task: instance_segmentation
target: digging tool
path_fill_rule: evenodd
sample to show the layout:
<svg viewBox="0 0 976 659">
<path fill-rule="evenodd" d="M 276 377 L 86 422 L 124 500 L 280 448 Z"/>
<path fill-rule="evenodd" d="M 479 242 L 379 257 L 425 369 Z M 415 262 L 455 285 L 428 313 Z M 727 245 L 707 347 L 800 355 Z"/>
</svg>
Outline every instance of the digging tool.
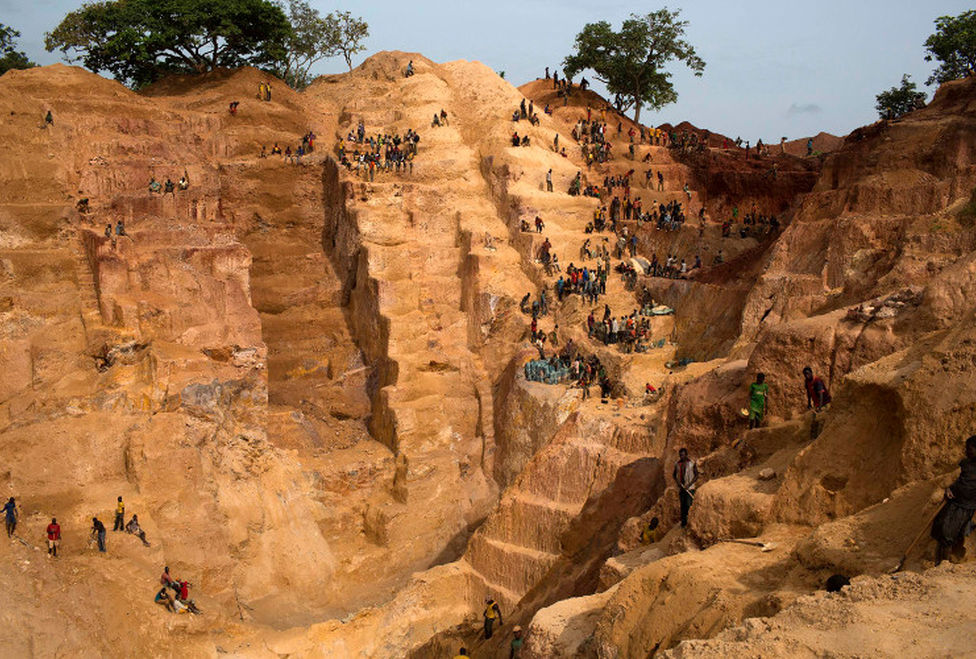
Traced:
<svg viewBox="0 0 976 659">
<path fill-rule="evenodd" d="M 758 547 L 763 552 L 772 552 L 776 547 L 775 543 L 758 541 L 737 539 L 719 539 L 718 542 L 743 544 L 746 545 Z"/>
<path fill-rule="evenodd" d="M 28 548 L 32 548 L 36 550 L 40 548 L 39 547 L 31 543 L 26 540 L 15 534 L 12 537 Z"/>
<path fill-rule="evenodd" d="M 889 574 L 895 574 L 903 569 L 909 555 L 919 541 L 930 528 L 932 524 L 945 507 L 945 503 L 937 508 L 935 512 L 923 527 L 913 541 L 909 546 L 894 569 L 889 572 Z"/>
</svg>

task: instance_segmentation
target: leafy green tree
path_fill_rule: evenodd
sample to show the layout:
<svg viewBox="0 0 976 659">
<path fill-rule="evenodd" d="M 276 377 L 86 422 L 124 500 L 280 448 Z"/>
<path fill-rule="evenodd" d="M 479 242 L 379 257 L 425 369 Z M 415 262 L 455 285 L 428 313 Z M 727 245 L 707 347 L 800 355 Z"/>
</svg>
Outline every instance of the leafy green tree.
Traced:
<svg viewBox="0 0 976 659">
<path fill-rule="evenodd" d="M 890 120 L 895 119 L 923 106 L 926 99 L 926 93 L 918 91 L 915 83 L 911 82 L 909 74 L 903 74 L 900 87 L 893 87 L 876 95 L 876 109 L 882 119 Z"/>
<path fill-rule="evenodd" d="M 288 11 L 292 31 L 288 39 L 285 57 L 275 69 L 275 73 L 289 85 L 297 89 L 306 88 L 311 81 L 310 68 L 319 61 L 336 55 L 333 43 L 333 26 L 304 0 L 289 0 Z"/>
<path fill-rule="evenodd" d="M 672 75 L 663 69 L 672 59 L 686 64 L 697 76 L 701 76 L 706 64 L 684 38 L 687 21 L 679 21 L 680 10 L 671 11 L 666 8 L 641 16 L 634 14 L 622 24 L 620 31 L 614 31 L 607 21 L 587 24 L 576 37 L 574 53 L 564 59 L 564 71 L 570 78 L 587 69 L 593 70 L 597 79 L 605 84 L 610 94 L 623 98 L 623 110 L 635 108 L 635 121 L 639 121 L 641 109 L 646 105 L 656 110 L 677 100 L 677 94 L 670 79 Z"/>
<path fill-rule="evenodd" d="M 0 75 L 12 69 L 26 69 L 36 66 L 35 62 L 30 61 L 26 53 L 16 50 L 16 39 L 21 36 L 19 32 L 0 23 Z"/>
<path fill-rule="evenodd" d="M 352 68 L 352 57 L 356 54 L 365 50 L 363 42 L 369 35 L 368 24 L 360 18 L 353 17 L 351 13 L 347 11 L 331 12 L 326 18 L 331 27 L 331 37 L 336 55 L 342 55 L 351 72 Z"/>
<path fill-rule="evenodd" d="M 924 60 L 929 61 L 936 60 L 940 63 L 925 84 L 941 83 L 963 78 L 976 73 L 976 10 L 969 10 L 957 16 L 943 16 L 935 19 L 936 32 L 928 37 L 925 43 L 927 54 Z"/>
<path fill-rule="evenodd" d="M 48 51 L 60 50 L 69 62 L 80 62 L 93 72 L 108 71 L 118 80 L 137 88 L 173 73 L 203 73 L 219 67 L 270 66 L 285 57 L 285 44 L 291 32 L 291 27 L 281 8 L 270 0 L 104 0 L 83 5 L 80 9 L 70 12 L 54 30 L 46 35 L 45 46 Z"/>
<path fill-rule="evenodd" d="M 353 55 L 366 49 L 362 42 L 368 35 L 368 25 L 360 19 L 352 17 L 349 12 L 334 12 L 323 17 L 304 0 L 288 0 L 288 10 L 292 31 L 287 43 L 287 53 L 275 70 L 278 75 L 294 88 L 305 88 L 311 81 L 310 68 L 317 62 L 323 59 L 342 55 L 351 69 L 351 59 Z"/>
</svg>

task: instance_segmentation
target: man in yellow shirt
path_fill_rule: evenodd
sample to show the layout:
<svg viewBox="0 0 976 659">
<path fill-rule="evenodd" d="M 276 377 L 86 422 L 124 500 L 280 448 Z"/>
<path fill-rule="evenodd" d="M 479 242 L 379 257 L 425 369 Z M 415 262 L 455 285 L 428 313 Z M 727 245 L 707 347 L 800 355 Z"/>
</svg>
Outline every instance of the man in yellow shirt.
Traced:
<svg viewBox="0 0 976 659">
<path fill-rule="evenodd" d="M 657 517 L 653 517 L 641 534 L 641 543 L 645 545 L 659 542 L 663 534 L 659 526 L 659 520 Z"/>
<path fill-rule="evenodd" d="M 484 618 L 484 639 L 491 639 L 493 632 L 493 626 L 496 620 L 500 627 L 503 623 L 499 605 L 490 597 L 486 599 L 486 606 L 483 614 Z"/>
<path fill-rule="evenodd" d="M 117 497 L 117 503 L 113 531 L 124 531 L 124 522 L 125 508 L 122 496 Z"/>
</svg>

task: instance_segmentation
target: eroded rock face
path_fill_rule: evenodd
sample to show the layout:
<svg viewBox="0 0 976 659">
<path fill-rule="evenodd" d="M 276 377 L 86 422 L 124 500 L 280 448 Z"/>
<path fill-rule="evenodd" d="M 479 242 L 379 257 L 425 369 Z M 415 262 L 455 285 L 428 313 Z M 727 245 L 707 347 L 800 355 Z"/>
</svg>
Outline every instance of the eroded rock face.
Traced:
<svg viewBox="0 0 976 659">
<path fill-rule="evenodd" d="M 743 305 L 742 332 L 732 353 L 749 359 L 727 364 L 678 389 L 670 405 L 668 443 L 688 446 L 698 457 L 705 481 L 697 490 L 688 533 L 674 530 L 648 548 L 639 545 L 639 534 L 653 515 L 671 521 L 677 513 L 677 489 L 671 486 L 649 511 L 623 525 L 619 555 L 607 563 L 602 579 L 613 590 L 539 612 L 533 624 L 543 645 L 553 645 L 555 639 L 585 636 L 571 651 L 583 656 L 644 656 L 690 637 L 709 636 L 735 618 L 773 615 L 797 593 L 817 586 L 830 574 L 882 573 L 891 570 L 938 505 L 941 488 L 950 482 L 973 420 L 968 383 L 970 331 L 960 314 L 967 285 L 973 234 L 965 215 L 956 214 L 972 185 L 967 108 L 973 93 L 971 81 L 945 86 L 932 106 L 896 124 L 857 132 L 827 163 L 814 192 L 802 198 L 788 228 L 772 247 L 764 271 Z M 682 643 L 673 654 L 735 652 L 749 638 L 751 652 L 788 652 L 807 647 L 800 623 L 783 615 L 727 634 L 739 644 Z M 759 370 L 775 383 L 769 398 L 770 426 L 746 433 L 736 412 L 746 404 L 745 388 Z M 834 402 L 830 410 L 814 417 L 801 413 L 806 401 L 800 371 L 806 364 L 833 383 Z M 683 618 L 687 609 L 675 598 L 709 587 L 693 599 L 710 604 Z M 922 543 L 907 557 L 911 565 L 930 565 L 931 543 Z M 755 571 L 755 562 L 793 548 L 797 555 Z M 559 614 L 560 607 L 586 613 L 577 627 Z M 736 574 L 734 585 L 712 571 L 720 565 Z M 699 554 L 687 552 L 690 543 L 705 546 L 718 544 Z M 741 552 L 740 556 L 709 559 L 710 552 Z M 838 638 L 852 641 L 858 633 L 838 628 Z M 832 603 L 803 604 L 809 613 Z M 722 538 L 756 543 L 752 545 L 721 542 Z M 789 531 L 770 522 L 790 522 Z M 667 607 L 657 609 L 666 590 Z"/>
</svg>

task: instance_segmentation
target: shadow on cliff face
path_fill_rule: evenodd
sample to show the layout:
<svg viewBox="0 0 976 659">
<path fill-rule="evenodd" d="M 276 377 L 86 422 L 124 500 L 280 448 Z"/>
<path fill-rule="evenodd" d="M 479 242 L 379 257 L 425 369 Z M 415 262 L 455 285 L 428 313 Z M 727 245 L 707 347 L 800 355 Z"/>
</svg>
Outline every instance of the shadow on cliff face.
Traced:
<svg viewBox="0 0 976 659">
<path fill-rule="evenodd" d="M 447 542 L 442 550 L 431 562 L 428 568 L 432 568 L 438 566 L 454 562 L 460 559 L 464 553 L 467 547 L 473 533 L 481 526 L 486 518 L 482 517 L 466 526 L 466 527 L 457 533 Z"/>
<path fill-rule="evenodd" d="M 624 521 L 646 510 L 665 490 L 665 475 L 660 459 L 647 457 L 638 460 L 619 469 L 613 482 L 604 490 L 588 499 L 572 526 L 559 538 L 563 549 L 561 556 L 538 586 L 526 594 L 514 612 L 503 612 L 506 627 L 516 624 L 526 627 L 539 609 L 564 599 L 591 594 L 599 589 L 599 570 L 612 553 Z M 473 656 L 504 656 L 509 634 L 499 634 L 487 642 L 482 639 L 478 628 L 463 626 L 438 635 L 409 655 L 416 658 L 439 657 L 464 645 Z"/>
<path fill-rule="evenodd" d="M 612 484 L 596 496 L 589 499 L 572 527 L 560 538 L 563 548 L 563 559 L 569 562 L 564 566 L 557 564 L 553 571 L 560 570 L 571 579 L 573 592 L 557 599 L 591 593 L 597 589 L 599 569 L 611 554 L 623 524 L 627 519 L 647 509 L 665 490 L 664 467 L 659 459 L 649 457 L 638 460 L 619 469 Z M 530 592 L 522 602 L 533 603 L 534 593 Z M 540 608 L 554 601 L 550 596 L 546 596 L 546 603 L 534 608 Z"/>
</svg>

